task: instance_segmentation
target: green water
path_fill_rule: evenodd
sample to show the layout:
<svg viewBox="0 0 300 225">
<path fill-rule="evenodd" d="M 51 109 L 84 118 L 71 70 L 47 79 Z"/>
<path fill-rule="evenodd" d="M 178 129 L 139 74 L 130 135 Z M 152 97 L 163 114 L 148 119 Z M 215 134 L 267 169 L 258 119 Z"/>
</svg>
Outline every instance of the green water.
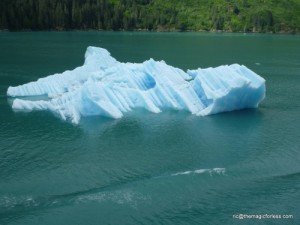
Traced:
<svg viewBox="0 0 300 225">
<path fill-rule="evenodd" d="M 300 36 L 271 35 L 192 33 L 138 33 L 64 32 L 30 33 L 0 33 L 0 224 L 44 225 L 142 224 L 300 224 Z M 6 97 L 6 88 L 36 80 L 41 77 L 74 68 L 83 64 L 86 46 L 97 46 L 107 48 L 118 61 L 141 62 L 152 57 L 183 69 L 214 66 L 235 63 L 244 64 L 266 79 L 267 96 L 258 109 L 238 111 L 205 117 L 198 117 L 182 112 L 169 111 L 158 114 L 143 112 L 133 112 L 118 120 L 95 117 L 85 118 L 76 126 L 60 120 L 48 112 L 15 113 L 11 109 L 11 100 Z M 293 219 L 234 219 L 233 214 L 258 214 L 293 215 Z"/>
</svg>

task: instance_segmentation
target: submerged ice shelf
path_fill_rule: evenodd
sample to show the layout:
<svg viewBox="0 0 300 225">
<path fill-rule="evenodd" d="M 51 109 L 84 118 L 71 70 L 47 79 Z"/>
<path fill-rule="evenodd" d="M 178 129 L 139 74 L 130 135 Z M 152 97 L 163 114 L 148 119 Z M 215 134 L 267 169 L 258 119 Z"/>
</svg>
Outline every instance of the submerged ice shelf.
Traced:
<svg viewBox="0 0 300 225">
<path fill-rule="evenodd" d="M 48 96 L 47 100 L 27 100 L 20 98 L 14 98 L 12 105 L 13 110 L 29 111 L 38 110 L 50 110 L 65 120 L 69 120 L 73 123 L 79 123 L 81 116 L 99 115 L 114 118 L 121 118 L 123 114 L 136 108 L 143 108 L 151 112 L 157 113 L 167 108 L 171 109 L 188 111 L 196 115 L 202 116 L 246 108 L 255 108 L 265 98 L 265 80 L 245 66 L 236 64 L 204 69 L 191 70 L 185 71 L 168 65 L 163 61 L 155 61 L 151 59 L 140 64 L 130 63 L 122 63 L 113 58 L 106 49 L 94 47 L 88 47 L 86 52 L 84 65 L 71 71 L 66 71 L 60 74 L 55 74 L 20 86 L 8 88 L 7 95 L 13 97 L 38 96 Z"/>
</svg>

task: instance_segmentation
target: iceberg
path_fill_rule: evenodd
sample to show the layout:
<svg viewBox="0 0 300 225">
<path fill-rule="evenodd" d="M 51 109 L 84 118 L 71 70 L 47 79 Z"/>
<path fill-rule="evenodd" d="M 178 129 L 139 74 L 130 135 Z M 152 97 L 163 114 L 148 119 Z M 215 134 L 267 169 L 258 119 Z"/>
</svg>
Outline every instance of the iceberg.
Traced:
<svg viewBox="0 0 300 225">
<path fill-rule="evenodd" d="M 265 80 L 245 66 L 236 64 L 219 66 L 219 67 L 184 71 L 168 65 L 163 61 L 148 60 L 142 63 L 122 63 L 113 58 L 106 49 L 95 47 L 88 47 L 85 54 L 85 61 L 83 66 L 75 68 L 74 70 L 48 76 L 26 84 L 15 87 L 8 87 L 7 96 L 14 97 L 11 108 L 16 111 L 50 110 L 63 119 L 78 124 L 82 117 L 96 115 L 114 118 L 121 118 L 125 113 L 138 108 L 142 108 L 154 113 L 159 113 L 165 109 L 182 110 L 187 111 L 195 115 L 202 116 L 240 109 L 257 107 L 265 96 Z"/>
</svg>

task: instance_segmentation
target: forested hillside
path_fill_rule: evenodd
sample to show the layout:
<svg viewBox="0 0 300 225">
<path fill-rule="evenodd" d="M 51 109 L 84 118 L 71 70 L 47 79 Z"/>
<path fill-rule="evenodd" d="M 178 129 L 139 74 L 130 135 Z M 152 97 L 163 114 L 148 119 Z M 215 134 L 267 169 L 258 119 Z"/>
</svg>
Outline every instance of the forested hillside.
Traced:
<svg viewBox="0 0 300 225">
<path fill-rule="evenodd" d="M 300 33 L 300 0 L 0 0 L 0 29 L 4 30 L 7 29 L 12 31 L 23 30 L 85 30 L 89 29 L 106 30 L 140 30 L 177 31 L 221 30 L 236 32 L 271 32 L 276 33 L 281 32 L 296 33 Z"/>
</svg>

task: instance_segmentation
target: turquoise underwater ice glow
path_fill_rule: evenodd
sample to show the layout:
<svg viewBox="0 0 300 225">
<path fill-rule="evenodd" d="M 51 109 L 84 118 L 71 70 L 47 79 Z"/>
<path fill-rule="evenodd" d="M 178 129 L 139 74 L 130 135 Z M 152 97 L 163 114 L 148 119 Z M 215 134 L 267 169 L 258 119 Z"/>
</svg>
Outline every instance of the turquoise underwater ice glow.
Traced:
<svg viewBox="0 0 300 225">
<path fill-rule="evenodd" d="M 245 66 L 236 64 L 220 66 L 219 67 L 184 71 L 168 65 L 163 61 L 156 61 L 152 59 L 139 64 L 135 63 L 122 63 L 113 58 L 106 49 L 94 47 L 88 47 L 86 52 L 84 65 L 71 71 L 66 71 L 60 74 L 55 74 L 20 86 L 8 88 L 7 95 L 12 97 L 37 96 L 46 96 L 50 99 L 38 100 L 32 100 L 17 98 L 13 100 L 12 108 L 17 111 L 50 110 L 65 120 L 69 120 L 73 123 L 78 124 L 82 116 L 99 115 L 114 118 L 120 118 L 127 112 L 138 108 L 142 108 L 157 114 L 165 109 L 184 110 L 196 115 L 202 116 L 241 109 L 258 107 L 259 103 L 265 98 L 265 80 Z"/>
</svg>

